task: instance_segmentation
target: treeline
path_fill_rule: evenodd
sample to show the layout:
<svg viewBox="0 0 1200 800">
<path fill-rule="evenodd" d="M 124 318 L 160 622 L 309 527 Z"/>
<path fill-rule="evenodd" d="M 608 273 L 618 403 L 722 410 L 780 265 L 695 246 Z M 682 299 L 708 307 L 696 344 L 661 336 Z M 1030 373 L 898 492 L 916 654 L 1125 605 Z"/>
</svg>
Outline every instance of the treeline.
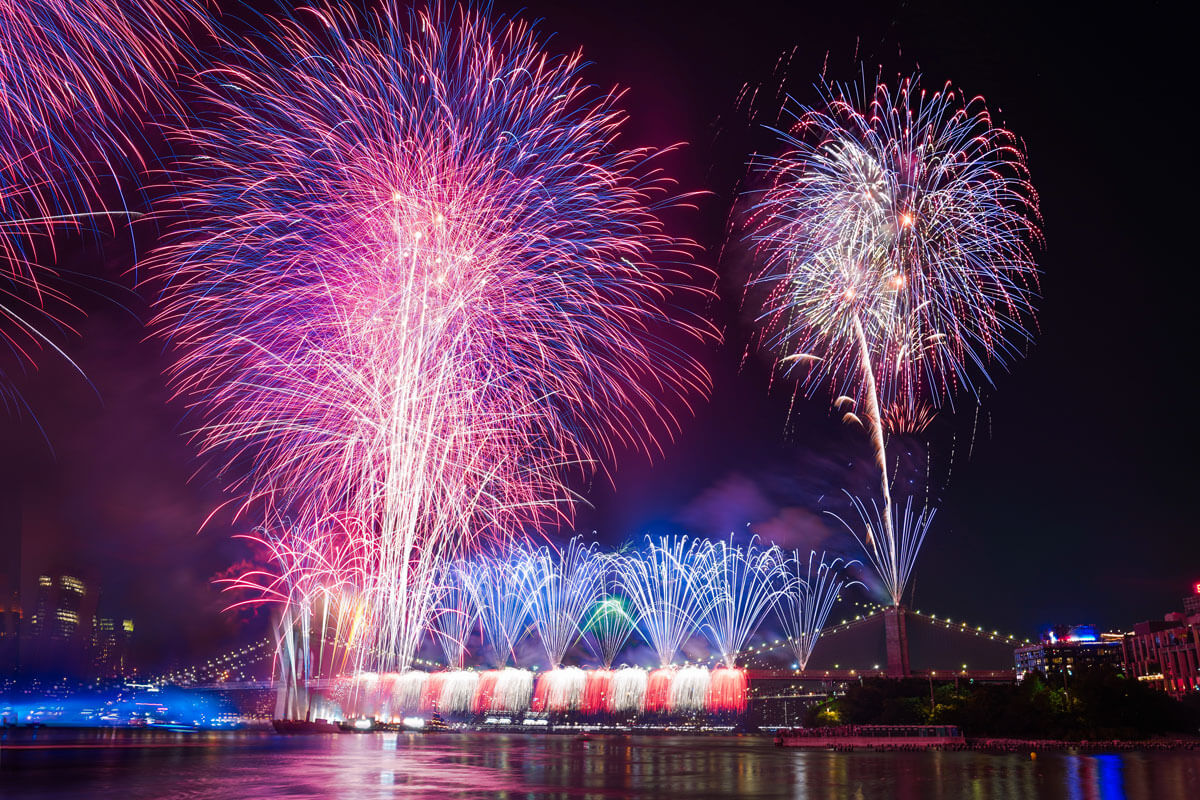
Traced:
<svg viewBox="0 0 1200 800">
<path fill-rule="evenodd" d="M 845 695 L 809 709 L 805 723 L 810 726 L 850 724 L 957 724 L 966 736 L 1065 739 L 1126 739 L 1200 733 L 1200 697 L 1190 697 L 1183 703 L 1109 668 L 1083 671 L 1073 676 L 1030 674 L 1019 684 L 934 683 L 921 679 L 867 679 L 849 689 Z"/>
</svg>

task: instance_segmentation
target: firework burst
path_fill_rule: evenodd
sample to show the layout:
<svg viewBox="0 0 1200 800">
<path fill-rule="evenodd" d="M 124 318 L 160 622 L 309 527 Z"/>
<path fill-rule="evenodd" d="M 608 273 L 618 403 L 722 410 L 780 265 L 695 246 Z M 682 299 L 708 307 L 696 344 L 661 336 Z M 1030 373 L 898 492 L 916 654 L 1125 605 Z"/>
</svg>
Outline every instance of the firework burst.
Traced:
<svg viewBox="0 0 1200 800">
<path fill-rule="evenodd" d="M 794 110 L 794 124 L 779 136 L 786 150 L 781 156 L 756 158 L 751 169 L 765 186 L 754 198 L 746 233 L 762 265 L 756 282 L 770 287 L 761 315 L 764 345 L 780 354 L 781 369 L 802 372 L 801 387 L 810 394 L 820 386 L 832 386 L 840 404 L 853 403 L 859 410 L 847 413 L 869 429 L 881 475 L 882 525 L 867 539 L 873 562 L 885 565 L 893 602 L 899 604 L 909 575 L 894 529 L 883 408 L 905 409 L 906 419 L 925 403 L 936 408 L 962 390 L 977 394 L 977 377 L 989 383 L 988 364 L 1005 365 L 1019 354 L 1031 337 L 1024 324 L 1033 317 L 1037 275 L 1033 249 L 1040 241 L 1036 192 L 1029 180 L 1022 146 L 1013 134 L 994 124 L 981 98 L 964 101 L 949 86 L 929 94 L 914 77 L 902 80 L 896 90 L 878 82 L 864 92 L 852 86 L 821 85 L 821 104 Z"/>
<path fill-rule="evenodd" d="M 528 554 L 525 591 L 529 600 L 529 610 L 547 657 L 548 664 L 552 670 L 561 667 L 566 651 L 580 636 L 585 615 L 595 603 L 602 588 L 603 563 L 591 545 L 585 545 L 580 537 L 576 536 L 560 552 L 545 546 Z"/>
<path fill-rule="evenodd" d="M 173 133 L 181 151 L 197 154 L 174 168 L 179 234 L 154 257 L 163 286 L 156 323 L 176 348 L 175 385 L 207 414 L 199 439 L 205 450 L 224 457 L 244 513 L 289 514 L 314 531 L 333 525 L 347 527 L 359 548 L 380 648 L 401 648 L 401 669 L 428 623 L 423 587 L 436 581 L 437 563 L 484 541 L 504 542 L 518 530 L 570 520 L 575 499 L 570 482 L 602 472 L 621 449 L 654 452 L 676 427 L 675 410 L 708 389 L 704 369 L 682 349 L 712 332 L 681 309 L 699 277 L 689 243 L 665 233 L 657 215 L 670 186 L 650 162 L 653 151 L 621 149 L 616 143 L 624 118 L 617 93 L 597 93 L 582 80 L 583 57 L 549 55 L 539 34 L 520 21 L 491 21 L 482 13 L 438 3 L 406 15 L 390 4 L 366 18 L 342 7 L 317 4 L 294 19 L 269 20 L 262 41 L 225 47 L 226 62 L 198 81 L 200 121 Z"/>
</svg>

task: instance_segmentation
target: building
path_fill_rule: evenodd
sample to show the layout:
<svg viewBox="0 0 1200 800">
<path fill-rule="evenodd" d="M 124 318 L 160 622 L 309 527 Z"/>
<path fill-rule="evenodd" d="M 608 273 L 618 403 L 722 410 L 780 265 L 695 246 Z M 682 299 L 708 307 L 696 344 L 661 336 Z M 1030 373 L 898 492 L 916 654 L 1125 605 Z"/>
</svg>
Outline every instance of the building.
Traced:
<svg viewBox="0 0 1200 800">
<path fill-rule="evenodd" d="M 133 619 L 116 619 L 108 617 L 100 617 L 93 620 L 92 637 L 92 662 L 95 675 L 102 678 L 116 678 L 130 675 L 129 656 L 130 645 L 134 629 Z"/>
<path fill-rule="evenodd" d="M 1193 593 L 1183 599 L 1183 612 L 1185 616 L 1192 616 L 1200 614 L 1200 582 L 1193 585 Z"/>
<path fill-rule="evenodd" d="M 32 607 L 26 607 L 21 654 L 21 667 L 23 671 L 64 676 L 83 677 L 91 673 L 90 654 L 92 635 L 92 623 L 95 618 L 96 595 L 81 578 L 74 574 L 63 572 L 39 573 L 36 582 L 36 594 Z"/>
<path fill-rule="evenodd" d="M 1124 667 L 1122 641 L 1119 636 L 1097 633 L 1095 626 L 1089 625 L 1058 626 L 1046 632 L 1039 642 L 1024 645 L 1015 649 L 1016 675 L 1018 681 L 1022 680 L 1027 673 L 1035 671 L 1047 676 L 1054 674 L 1070 675 L 1081 670 L 1104 666 L 1109 666 L 1121 671 Z"/>
<path fill-rule="evenodd" d="M 1130 675 L 1178 698 L 1190 692 L 1200 691 L 1200 583 L 1196 583 L 1191 595 L 1183 600 L 1184 612 L 1167 613 L 1161 621 L 1153 620 L 1136 624 L 1132 633 L 1126 634 L 1123 640 L 1123 651 Z"/>
</svg>

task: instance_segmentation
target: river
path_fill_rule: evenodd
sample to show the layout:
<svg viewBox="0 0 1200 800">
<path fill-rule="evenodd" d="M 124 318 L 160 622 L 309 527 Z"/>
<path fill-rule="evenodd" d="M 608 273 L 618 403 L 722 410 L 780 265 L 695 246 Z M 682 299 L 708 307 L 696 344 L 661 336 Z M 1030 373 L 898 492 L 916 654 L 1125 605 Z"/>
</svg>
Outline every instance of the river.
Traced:
<svg viewBox="0 0 1200 800">
<path fill-rule="evenodd" d="M 186 733 L 111 731 L 88 733 L 43 731 L 36 740 L 21 737 L 22 750 L 0 745 L 0 798 L 84 798 L 201 800 L 235 798 L 505 798 L 513 800 L 596 800 L 616 798 L 811 798 L 815 800 L 919 799 L 1026 800 L 1033 797 L 1054 800 L 1194 800 L 1200 796 L 1200 751 L 1073 755 L 1069 753 L 999 754 L 972 752 L 813 752 L 775 748 L 767 737 L 596 737 L 584 742 L 568 736 L 469 733 L 421 734 L 354 734 L 288 737 L 262 733 Z"/>
</svg>

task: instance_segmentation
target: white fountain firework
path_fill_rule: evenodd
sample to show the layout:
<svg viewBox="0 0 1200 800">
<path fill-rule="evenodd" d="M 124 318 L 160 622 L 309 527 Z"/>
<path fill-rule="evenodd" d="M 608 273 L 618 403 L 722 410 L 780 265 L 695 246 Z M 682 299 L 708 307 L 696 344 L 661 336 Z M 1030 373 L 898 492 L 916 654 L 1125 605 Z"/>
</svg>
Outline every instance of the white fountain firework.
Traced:
<svg viewBox="0 0 1200 800">
<path fill-rule="evenodd" d="M 429 677 L 428 673 L 416 670 L 410 670 L 400 675 L 394 684 L 393 695 L 393 709 L 407 713 L 413 713 L 419 710 L 421 702 Z"/>
<path fill-rule="evenodd" d="M 533 693 L 533 675 L 529 670 L 512 668 L 501 669 L 495 681 L 495 686 L 491 699 L 489 710 L 494 713 L 517 713 L 527 710 L 530 706 Z"/>
<path fill-rule="evenodd" d="M 677 713 L 692 713 L 703 711 L 706 705 L 707 698 L 711 677 L 709 670 L 703 667 L 693 666 L 685 666 L 677 671 L 671 683 L 670 711 Z"/>
<path fill-rule="evenodd" d="M 474 700 L 479 683 L 480 674 L 472 670 L 454 670 L 445 676 L 438 701 L 438 710 L 443 713 L 450 714 L 467 714 L 472 712 L 474 708 Z"/>
<path fill-rule="evenodd" d="M 806 669 L 832 607 L 843 588 L 860 582 L 854 581 L 847 583 L 839 573 L 839 568 L 847 569 L 858 561 L 845 562 L 839 557 L 827 563 L 823 553 L 814 572 L 815 551 L 810 551 L 806 561 L 797 550 L 785 561 L 783 574 L 784 580 L 778 615 L 800 669 Z"/>
<path fill-rule="evenodd" d="M 728 541 L 723 540 L 705 545 L 703 561 L 705 568 L 698 590 L 707 595 L 703 630 L 719 653 L 726 667 L 733 668 L 744 645 L 777 601 L 780 593 L 778 576 L 783 560 L 781 551 L 776 547 L 761 547 L 755 535 L 744 547 L 735 544 L 731 535 Z"/>
<path fill-rule="evenodd" d="M 505 557 L 480 559 L 469 566 L 467 585 L 484 638 L 493 656 L 493 665 L 498 669 L 505 667 L 511 658 L 515 660 L 515 647 L 528 631 L 528 618 L 530 599 L 525 589 L 528 564 L 521 551 L 515 548 Z"/>
<path fill-rule="evenodd" d="M 698 631 L 712 597 L 701 586 L 705 564 L 705 548 L 702 540 L 690 540 L 687 536 L 661 537 L 656 541 L 647 535 L 645 551 L 623 556 L 619 563 L 619 585 L 637 612 L 640 627 L 655 650 L 663 667 L 670 665 L 682 645 Z"/>
<path fill-rule="evenodd" d="M 478 610 L 472 599 L 466 574 L 466 565 L 460 562 L 446 563 L 439 572 L 438 603 L 433 618 L 433 631 L 442 648 L 448 669 L 461 670 L 464 666 L 467 649 L 466 644 L 473 626 L 478 620 Z"/>
<path fill-rule="evenodd" d="M 577 711 L 581 708 L 586 686 L 586 673 L 578 667 L 568 667 L 551 670 L 542 677 L 547 681 L 547 687 L 545 699 L 545 710 L 553 712 Z"/>
<path fill-rule="evenodd" d="M 610 696 L 610 707 L 613 712 L 630 712 L 639 713 L 644 709 L 647 688 L 648 674 L 644 669 L 633 667 L 625 667 L 615 671 L 612 678 Z"/>
<path fill-rule="evenodd" d="M 832 512 L 826 512 L 843 524 L 862 546 L 889 594 L 895 598 L 899 598 L 911 575 L 918 553 L 938 509 L 927 506 L 914 513 L 912 497 L 908 497 L 902 512 L 894 505 L 885 504 L 883 509 L 872 499 L 870 510 L 863 501 L 847 492 L 865 532 L 861 537 L 857 529 Z M 882 549 L 878 546 L 882 538 L 891 544 Z"/>
<path fill-rule="evenodd" d="M 526 560 L 527 568 L 523 570 L 529 602 L 529 612 L 545 650 L 549 666 L 553 669 L 561 666 L 566 651 L 579 637 L 583 618 L 595 602 L 602 589 L 603 563 L 597 558 L 593 546 L 585 545 L 580 537 L 575 536 L 561 552 L 548 547 L 543 547 L 529 553 Z"/>
</svg>

